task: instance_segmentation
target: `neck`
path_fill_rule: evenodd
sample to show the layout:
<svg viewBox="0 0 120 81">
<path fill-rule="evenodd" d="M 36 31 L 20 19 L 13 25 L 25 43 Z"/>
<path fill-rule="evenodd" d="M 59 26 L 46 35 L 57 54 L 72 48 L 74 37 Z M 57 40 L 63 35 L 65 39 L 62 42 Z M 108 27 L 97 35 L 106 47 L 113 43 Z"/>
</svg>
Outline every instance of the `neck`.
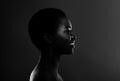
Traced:
<svg viewBox="0 0 120 81">
<path fill-rule="evenodd" d="M 51 73 L 56 73 L 54 74 L 58 73 L 59 62 L 60 60 L 60 55 L 56 53 L 51 49 L 44 49 L 46 50 L 42 50 L 41 53 L 41 60 L 39 57 L 38 65 L 38 69 L 41 69 L 47 71 Z"/>
</svg>

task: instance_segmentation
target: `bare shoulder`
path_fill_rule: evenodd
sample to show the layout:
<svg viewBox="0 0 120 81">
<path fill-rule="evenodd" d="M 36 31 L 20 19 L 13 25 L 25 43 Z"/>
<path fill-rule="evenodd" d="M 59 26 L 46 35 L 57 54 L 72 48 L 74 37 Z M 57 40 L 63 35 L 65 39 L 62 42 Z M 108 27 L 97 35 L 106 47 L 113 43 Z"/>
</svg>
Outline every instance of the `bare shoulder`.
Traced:
<svg viewBox="0 0 120 81">
<path fill-rule="evenodd" d="M 60 76 L 59 76 L 59 80 L 57 76 L 56 77 L 49 73 L 49 72 L 41 70 L 42 71 L 40 71 L 36 69 L 35 69 L 31 72 L 30 79 L 29 81 L 63 81 L 61 80 L 60 80 Z"/>
</svg>

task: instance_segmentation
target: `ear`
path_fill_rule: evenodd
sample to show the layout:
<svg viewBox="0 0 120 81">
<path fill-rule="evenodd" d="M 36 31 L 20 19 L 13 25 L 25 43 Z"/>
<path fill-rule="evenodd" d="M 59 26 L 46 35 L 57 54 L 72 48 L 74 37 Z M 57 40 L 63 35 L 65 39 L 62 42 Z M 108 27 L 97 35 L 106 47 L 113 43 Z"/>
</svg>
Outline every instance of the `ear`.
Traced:
<svg viewBox="0 0 120 81">
<path fill-rule="evenodd" d="M 53 36 L 51 35 L 45 34 L 43 37 L 46 43 L 51 44 L 53 43 Z"/>
</svg>

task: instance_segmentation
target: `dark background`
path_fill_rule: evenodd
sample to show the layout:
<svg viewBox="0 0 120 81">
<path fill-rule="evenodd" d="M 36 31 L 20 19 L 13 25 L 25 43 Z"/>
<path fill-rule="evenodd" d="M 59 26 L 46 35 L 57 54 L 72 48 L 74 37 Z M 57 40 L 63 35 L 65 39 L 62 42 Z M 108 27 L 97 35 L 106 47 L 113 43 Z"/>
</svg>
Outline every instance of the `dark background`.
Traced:
<svg viewBox="0 0 120 81">
<path fill-rule="evenodd" d="M 39 52 L 36 49 L 31 43 L 28 34 L 28 29 L 27 29 L 29 18 L 37 11 L 42 8 L 51 7 L 59 8 L 64 10 L 71 19 L 72 21 L 73 27 L 73 31 L 77 36 L 76 47 L 74 55 L 68 56 L 62 56 L 59 71 L 64 80 L 65 81 L 120 81 L 120 26 L 120 1 L 118 0 L 7 0 L 2 0 L 1 2 L 0 0 L 1 8 L 1 15 L 0 20 L 2 20 L 0 27 L 1 37 L 1 49 L 0 54 L 1 52 L 1 57 L 0 74 L 2 74 L 1 79 L 0 81 L 27 81 L 29 80 L 29 76 L 36 63 L 38 59 Z"/>
</svg>

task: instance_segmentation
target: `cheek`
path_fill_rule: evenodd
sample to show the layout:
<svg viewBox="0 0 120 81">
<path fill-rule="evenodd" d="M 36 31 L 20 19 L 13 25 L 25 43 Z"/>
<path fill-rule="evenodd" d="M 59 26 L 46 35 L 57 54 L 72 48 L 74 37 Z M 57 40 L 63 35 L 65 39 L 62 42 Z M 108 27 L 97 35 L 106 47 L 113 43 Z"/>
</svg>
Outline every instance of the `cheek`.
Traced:
<svg viewBox="0 0 120 81">
<path fill-rule="evenodd" d="M 69 39 L 68 33 L 67 35 L 64 31 L 60 31 L 62 32 L 58 32 L 58 36 L 62 39 Z"/>
<path fill-rule="evenodd" d="M 62 26 L 58 29 L 57 35 L 64 39 L 68 39 L 70 37 L 66 34 L 68 33 L 65 33 L 65 28 L 66 27 Z"/>
<path fill-rule="evenodd" d="M 60 34 L 60 38 L 63 40 L 68 40 L 69 38 L 70 37 L 66 34 L 62 34 L 61 36 Z"/>
<path fill-rule="evenodd" d="M 69 40 L 65 37 L 61 36 L 57 36 L 55 43 L 55 45 L 62 47 L 67 46 L 69 44 Z"/>
</svg>

